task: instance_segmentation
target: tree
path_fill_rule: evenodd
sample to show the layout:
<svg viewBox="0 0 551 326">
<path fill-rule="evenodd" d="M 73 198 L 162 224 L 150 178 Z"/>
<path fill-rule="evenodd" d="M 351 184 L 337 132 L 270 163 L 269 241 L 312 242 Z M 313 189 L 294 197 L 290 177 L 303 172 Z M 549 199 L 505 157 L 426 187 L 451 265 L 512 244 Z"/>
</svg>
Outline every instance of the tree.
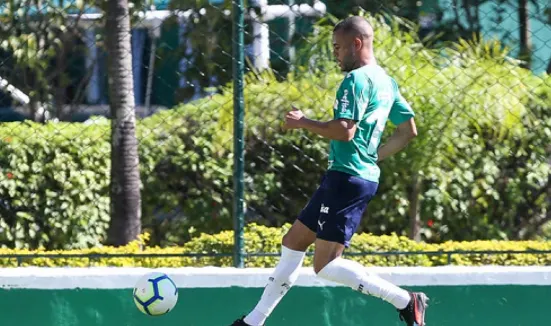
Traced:
<svg viewBox="0 0 551 326">
<path fill-rule="evenodd" d="M 439 41 L 456 41 L 461 38 L 468 39 L 480 34 L 484 25 L 488 28 L 487 20 L 491 20 L 493 26 L 489 29 L 501 36 L 502 42 L 513 36 L 512 41 L 518 45 L 518 58 L 523 60 L 522 66 L 527 69 L 531 68 L 533 51 L 532 42 L 531 19 L 551 23 L 551 7 L 541 5 L 545 2 L 541 0 L 450 0 L 446 9 L 442 3 L 435 0 L 427 0 L 423 1 L 411 0 L 370 1 L 366 0 L 326 0 L 330 12 L 338 18 L 343 18 L 350 14 L 350 8 L 361 8 L 372 13 L 388 13 L 418 22 L 424 20 L 422 16 L 430 12 L 433 16 L 426 19 L 431 21 L 430 28 L 432 34 L 440 34 Z M 518 29 L 511 33 L 505 32 L 501 25 L 505 19 L 511 19 L 511 15 L 518 24 Z M 422 27 L 418 32 L 422 37 L 425 33 Z M 534 8 L 535 14 L 530 14 L 529 6 Z M 548 72 L 551 72 L 551 61 L 548 66 Z M 447 15 L 443 15 L 443 9 L 447 11 Z"/>
<path fill-rule="evenodd" d="M 107 243 L 113 245 L 123 245 L 137 238 L 141 231 L 141 196 L 140 192 L 141 184 L 139 170 L 138 145 L 136 136 L 135 105 L 134 101 L 130 25 L 130 16 L 128 0 L 108 0 L 106 6 L 105 36 L 108 56 L 109 92 L 110 101 L 111 123 L 111 214 Z"/>
<path fill-rule="evenodd" d="M 522 66 L 525 68 L 530 69 L 532 60 L 532 46 L 530 30 L 530 22 L 528 12 L 528 6 L 529 0 L 518 0 L 518 6 L 517 10 L 519 22 L 519 36 L 520 44 L 519 57 L 523 62 Z M 533 2 L 537 5 L 537 1 Z"/>
<path fill-rule="evenodd" d="M 0 66 L 0 76 L 28 97 L 28 104 L 31 118 L 36 121 L 45 121 L 48 115 L 53 117 L 64 118 L 70 113 L 67 104 L 78 103 L 84 95 L 83 89 L 89 76 L 72 76 L 68 69 L 78 56 L 74 54 L 85 52 L 85 46 L 77 39 L 82 38 L 81 31 L 78 27 L 79 22 L 86 6 L 93 4 L 96 0 L 78 1 L 66 1 L 43 0 L 38 2 L 29 0 L 13 0 L 0 7 L 0 50 L 4 50 L 7 58 Z M 18 98 L 14 100 L 21 102 Z"/>
</svg>

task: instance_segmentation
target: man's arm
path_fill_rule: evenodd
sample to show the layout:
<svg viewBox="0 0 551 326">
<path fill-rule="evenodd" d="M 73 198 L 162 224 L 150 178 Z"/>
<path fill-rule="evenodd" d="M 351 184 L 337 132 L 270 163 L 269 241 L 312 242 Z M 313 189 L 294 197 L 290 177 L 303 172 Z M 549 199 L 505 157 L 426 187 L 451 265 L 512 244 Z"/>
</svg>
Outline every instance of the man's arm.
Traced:
<svg viewBox="0 0 551 326">
<path fill-rule="evenodd" d="M 349 141 L 353 138 L 356 130 L 356 123 L 354 120 L 341 118 L 325 122 L 323 122 L 306 118 L 301 110 L 293 107 L 293 110 L 287 113 L 285 121 L 284 129 L 297 129 L 302 128 L 326 138 L 334 140 Z"/>
<path fill-rule="evenodd" d="M 379 148 L 378 153 L 378 161 L 381 161 L 390 156 L 393 155 L 403 149 L 413 138 L 417 136 L 417 131 L 415 122 L 414 118 L 410 118 L 410 119 L 398 125 L 395 131 L 389 138 L 386 143 Z"/>
<path fill-rule="evenodd" d="M 354 136 L 356 129 L 356 125 L 355 121 L 347 119 L 338 119 L 324 122 L 313 120 L 304 117 L 301 121 L 302 128 L 306 129 L 321 136 L 332 140 L 345 141 L 350 141 Z"/>
<path fill-rule="evenodd" d="M 367 106 L 367 101 L 371 87 L 370 81 L 364 78 L 357 79 L 355 75 L 350 73 L 342 82 L 337 93 L 337 99 L 333 108 L 334 112 L 334 119 L 326 122 L 318 121 L 306 118 L 302 112 L 294 107 L 286 116 L 286 121 L 285 128 L 288 129 L 302 128 L 328 139 L 348 142 L 353 139 L 357 128 L 357 121 L 361 120 Z"/>
</svg>

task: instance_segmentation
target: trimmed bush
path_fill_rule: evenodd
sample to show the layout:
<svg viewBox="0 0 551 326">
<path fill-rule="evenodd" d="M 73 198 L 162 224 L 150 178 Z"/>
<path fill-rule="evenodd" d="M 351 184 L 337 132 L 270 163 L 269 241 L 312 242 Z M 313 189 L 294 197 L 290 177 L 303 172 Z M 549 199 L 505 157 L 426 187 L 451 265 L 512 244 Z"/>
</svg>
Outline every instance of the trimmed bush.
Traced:
<svg viewBox="0 0 551 326">
<path fill-rule="evenodd" d="M 447 253 L 462 251 L 476 252 L 472 254 L 452 254 L 450 263 L 454 265 L 515 265 L 522 266 L 551 264 L 551 254 L 487 254 L 482 251 L 518 251 L 551 250 L 551 242 L 525 241 L 495 241 L 449 242 L 437 244 L 418 243 L 398 235 L 376 236 L 369 234 L 360 234 L 354 237 L 348 252 L 387 252 L 389 255 L 348 256 L 348 258 L 358 261 L 366 266 L 440 266 L 448 264 Z M 161 267 L 210 266 L 232 267 L 233 231 L 225 231 L 217 234 L 202 234 L 180 247 L 150 247 L 146 245 L 149 238 L 146 234 L 138 240 L 124 247 L 115 248 L 107 247 L 79 250 L 56 251 L 0 249 L 0 255 L 27 255 L 38 254 L 52 256 L 63 254 L 83 254 L 92 258 L 36 258 L 28 257 L 20 258 L 20 266 L 72 266 L 76 267 L 97 266 L 133 266 L 155 268 Z M 280 228 L 273 228 L 252 224 L 246 226 L 245 238 L 246 252 L 250 254 L 259 253 L 274 253 L 269 257 L 257 257 L 247 256 L 246 267 L 274 267 L 278 260 L 282 237 L 291 225 L 287 224 Z M 107 254 L 190 254 L 190 253 L 206 255 L 230 255 L 225 257 L 157 257 L 153 258 L 135 257 L 101 257 Z M 0 267 L 15 267 L 18 263 L 16 259 L 0 258 Z M 305 266 L 312 266 L 312 255 L 305 259 Z M 419 253 L 414 255 L 400 255 L 396 252 Z"/>
<path fill-rule="evenodd" d="M 34 248 L 43 247 L 51 249 L 64 248 L 76 248 L 96 246 L 100 244 L 108 226 L 109 218 L 109 168 L 110 160 L 109 125 L 91 125 L 63 123 L 53 123 L 43 124 L 27 122 L 23 123 L 0 123 L 0 245 L 12 248 Z"/>
</svg>

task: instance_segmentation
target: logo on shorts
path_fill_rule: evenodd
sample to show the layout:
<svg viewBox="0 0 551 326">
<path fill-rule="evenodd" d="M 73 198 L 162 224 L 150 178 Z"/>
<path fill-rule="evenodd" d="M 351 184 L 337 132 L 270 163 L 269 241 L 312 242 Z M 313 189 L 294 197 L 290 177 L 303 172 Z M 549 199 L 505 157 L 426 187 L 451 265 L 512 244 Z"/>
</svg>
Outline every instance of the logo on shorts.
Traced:
<svg viewBox="0 0 551 326">
<path fill-rule="evenodd" d="M 320 213 L 327 214 L 329 213 L 329 207 L 325 206 L 323 205 L 325 204 L 321 204 L 321 206 Z"/>
<path fill-rule="evenodd" d="M 318 219 L 318 224 L 320 228 L 320 230 L 324 231 L 323 230 L 323 226 L 326 222 L 327 221 L 322 222 L 319 220 Z"/>
</svg>

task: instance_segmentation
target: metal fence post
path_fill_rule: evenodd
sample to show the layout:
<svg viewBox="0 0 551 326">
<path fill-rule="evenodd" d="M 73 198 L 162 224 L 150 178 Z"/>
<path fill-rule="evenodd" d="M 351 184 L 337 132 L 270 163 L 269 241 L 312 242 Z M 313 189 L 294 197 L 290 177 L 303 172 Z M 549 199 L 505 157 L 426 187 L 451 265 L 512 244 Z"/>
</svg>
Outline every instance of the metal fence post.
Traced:
<svg viewBox="0 0 551 326">
<path fill-rule="evenodd" d="M 240 268 L 244 267 L 244 241 L 243 236 L 245 208 L 244 201 L 244 96 L 243 92 L 244 84 L 243 80 L 244 70 L 244 7 L 243 0 L 233 0 L 233 89 L 234 125 L 234 161 L 233 182 L 234 198 L 233 207 L 234 229 L 234 266 Z"/>
</svg>

